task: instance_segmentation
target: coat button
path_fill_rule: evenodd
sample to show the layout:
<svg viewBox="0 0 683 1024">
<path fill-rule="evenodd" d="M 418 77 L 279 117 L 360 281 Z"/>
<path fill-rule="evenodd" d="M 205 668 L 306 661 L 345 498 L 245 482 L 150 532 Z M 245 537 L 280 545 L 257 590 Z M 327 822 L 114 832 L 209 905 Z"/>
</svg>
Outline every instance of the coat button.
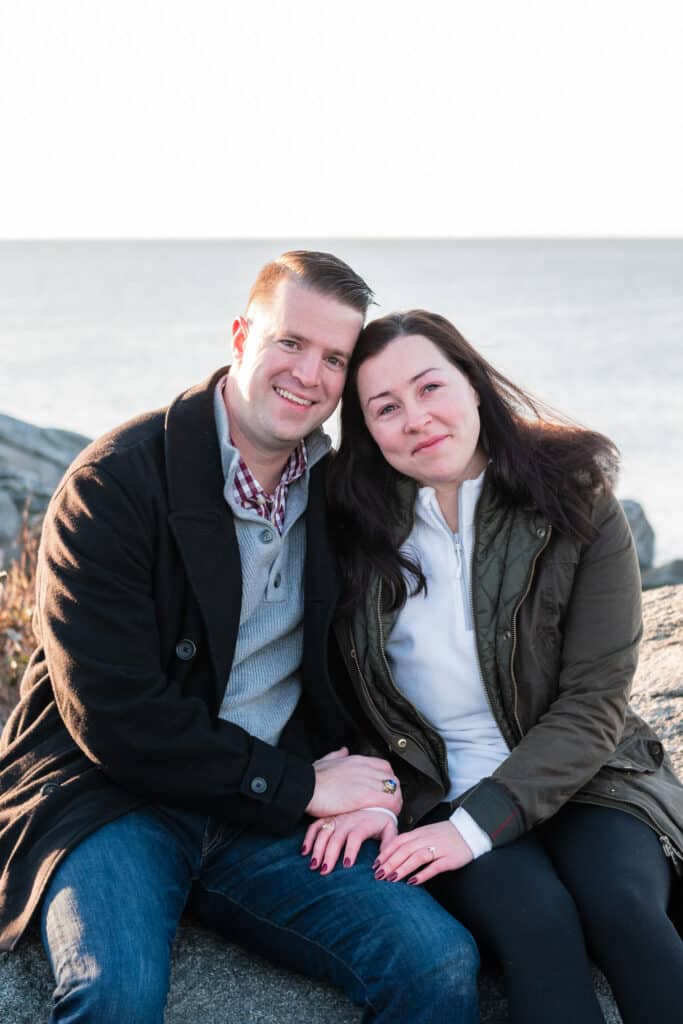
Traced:
<svg viewBox="0 0 683 1024">
<path fill-rule="evenodd" d="M 536 535 L 540 538 L 542 538 L 546 536 L 546 527 L 544 526 L 539 526 L 536 530 Z"/>
<path fill-rule="evenodd" d="M 658 741 L 648 741 L 648 751 L 656 762 L 660 763 L 663 758 L 663 753 L 664 753 L 662 744 Z"/>
<path fill-rule="evenodd" d="M 508 629 L 506 630 L 505 630 L 503 634 L 503 638 L 506 640 L 510 640 L 512 637 L 512 631 Z"/>
<path fill-rule="evenodd" d="M 266 780 L 262 777 L 257 776 L 252 779 L 250 783 L 250 790 L 256 794 L 263 794 L 267 790 L 268 786 Z"/>
<path fill-rule="evenodd" d="M 41 788 L 40 793 L 41 796 L 44 796 L 50 793 L 59 789 L 59 784 L 53 782 L 49 782 L 44 784 Z"/>
<path fill-rule="evenodd" d="M 396 745 L 399 750 L 403 750 L 407 748 L 408 744 L 408 740 L 404 737 L 399 737 L 396 742 Z"/>
<path fill-rule="evenodd" d="M 259 535 L 260 540 L 265 544 L 268 544 L 272 542 L 274 538 L 272 530 L 267 529 L 263 529 Z"/>
<path fill-rule="evenodd" d="M 186 638 L 179 641 L 175 649 L 177 657 L 181 660 L 186 661 L 192 660 L 196 653 L 196 644 L 191 640 Z"/>
</svg>

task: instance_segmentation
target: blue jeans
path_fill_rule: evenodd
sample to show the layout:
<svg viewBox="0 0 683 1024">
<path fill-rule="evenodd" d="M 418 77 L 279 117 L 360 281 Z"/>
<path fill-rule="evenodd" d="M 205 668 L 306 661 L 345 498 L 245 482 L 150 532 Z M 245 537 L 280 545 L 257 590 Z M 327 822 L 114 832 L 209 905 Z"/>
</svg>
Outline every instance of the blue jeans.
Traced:
<svg viewBox="0 0 683 1024">
<path fill-rule="evenodd" d="M 171 948 L 178 921 L 186 905 L 210 928 L 278 963 L 341 987 L 352 1001 L 365 1007 L 363 1022 L 475 1024 L 479 1020 L 477 990 L 478 953 L 471 935 L 422 888 L 377 883 L 371 870 L 377 844 L 365 843 L 354 868 L 337 868 L 327 877 L 311 871 L 300 851 L 304 832 L 281 838 L 220 824 L 193 813 L 157 808 L 133 812 L 106 825 L 83 840 L 56 869 L 42 904 L 41 924 L 43 940 L 56 980 L 52 1023 L 161 1024 L 169 983 Z"/>
</svg>

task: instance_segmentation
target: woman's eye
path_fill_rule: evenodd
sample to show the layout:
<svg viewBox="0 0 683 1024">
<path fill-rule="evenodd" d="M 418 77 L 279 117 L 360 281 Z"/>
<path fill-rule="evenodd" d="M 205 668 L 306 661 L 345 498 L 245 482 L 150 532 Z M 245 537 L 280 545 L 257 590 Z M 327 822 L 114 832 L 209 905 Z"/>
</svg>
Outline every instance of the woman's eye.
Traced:
<svg viewBox="0 0 683 1024">
<path fill-rule="evenodd" d="M 442 386 L 438 383 L 433 382 L 425 385 L 423 389 L 424 392 L 431 392 L 436 390 Z"/>
<path fill-rule="evenodd" d="M 388 404 L 378 409 L 378 416 L 382 416 L 391 412 L 396 408 L 395 404 Z"/>
</svg>

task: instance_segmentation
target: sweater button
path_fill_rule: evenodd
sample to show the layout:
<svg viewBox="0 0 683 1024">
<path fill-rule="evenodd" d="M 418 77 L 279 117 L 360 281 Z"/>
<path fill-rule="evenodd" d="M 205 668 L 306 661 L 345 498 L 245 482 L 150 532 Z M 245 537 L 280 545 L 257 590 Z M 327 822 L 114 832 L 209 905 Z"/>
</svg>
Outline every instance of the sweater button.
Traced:
<svg viewBox="0 0 683 1024">
<path fill-rule="evenodd" d="M 181 640 L 176 646 L 175 650 L 177 656 L 180 660 L 187 661 L 191 660 L 196 655 L 196 646 L 192 640 L 186 638 Z"/>
<path fill-rule="evenodd" d="M 396 745 L 399 750 L 403 750 L 407 748 L 408 744 L 408 740 L 404 737 L 399 737 L 396 742 Z"/>
<path fill-rule="evenodd" d="M 275 588 L 279 588 L 281 584 L 281 574 L 277 573 L 273 581 L 273 585 Z"/>
<path fill-rule="evenodd" d="M 274 539 L 272 530 L 267 529 L 263 529 L 259 535 L 260 540 L 265 544 L 271 543 Z"/>
<path fill-rule="evenodd" d="M 252 779 L 250 783 L 250 790 L 256 794 L 262 794 L 268 789 L 266 780 L 262 777 L 257 776 Z"/>
</svg>

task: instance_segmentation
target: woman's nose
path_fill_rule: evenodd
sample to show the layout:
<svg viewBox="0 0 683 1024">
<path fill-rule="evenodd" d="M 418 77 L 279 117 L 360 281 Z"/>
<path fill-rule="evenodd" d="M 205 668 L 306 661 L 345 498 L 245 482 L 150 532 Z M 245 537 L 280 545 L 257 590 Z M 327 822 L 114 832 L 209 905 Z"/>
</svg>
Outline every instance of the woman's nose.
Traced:
<svg viewBox="0 0 683 1024">
<path fill-rule="evenodd" d="M 423 410 L 415 410 L 407 412 L 404 424 L 404 431 L 409 433 L 422 429 L 431 422 L 431 417 L 429 413 Z"/>
</svg>

